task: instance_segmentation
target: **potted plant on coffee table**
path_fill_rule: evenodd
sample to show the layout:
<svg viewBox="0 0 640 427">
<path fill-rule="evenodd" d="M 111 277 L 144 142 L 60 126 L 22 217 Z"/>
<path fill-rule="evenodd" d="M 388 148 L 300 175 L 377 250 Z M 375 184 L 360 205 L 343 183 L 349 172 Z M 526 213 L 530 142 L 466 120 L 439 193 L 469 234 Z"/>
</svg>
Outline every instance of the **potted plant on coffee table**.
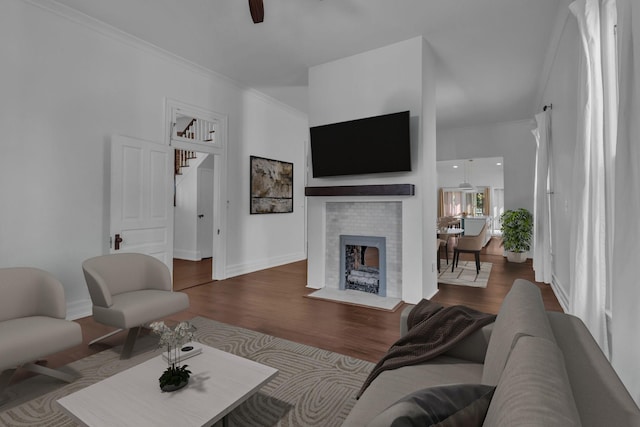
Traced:
<svg viewBox="0 0 640 427">
<path fill-rule="evenodd" d="M 159 379 L 159 385 L 162 391 L 170 392 L 175 391 L 187 385 L 190 377 L 191 371 L 187 369 L 188 365 L 181 365 L 181 358 L 182 346 L 193 339 L 192 326 L 187 322 L 181 322 L 173 329 L 167 326 L 163 321 L 150 323 L 150 328 L 161 337 L 158 345 L 166 347 L 168 366 Z"/>
<path fill-rule="evenodd" d="M 526 261 L 526 254 L 530 249 L 533 232 L 533 216 L 529 211 L 523 208 L 512 210 L 508 210 L 503 213 L 500 218 L 502 223 L 502 244 L 507 254 L 508 261 L 520 263 Z"/>
</svg>

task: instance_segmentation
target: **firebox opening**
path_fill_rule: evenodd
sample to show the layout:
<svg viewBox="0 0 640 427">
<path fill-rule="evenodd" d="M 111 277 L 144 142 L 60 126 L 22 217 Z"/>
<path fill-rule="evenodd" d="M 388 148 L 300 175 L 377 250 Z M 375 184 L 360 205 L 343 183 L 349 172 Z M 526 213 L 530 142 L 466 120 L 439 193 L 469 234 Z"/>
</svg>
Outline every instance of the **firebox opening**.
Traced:
<svg viewBox="0 0 640 427">
<path fill-rule="evenodd" d="M 348 290 L 347 289 L 360 291 L 386 297 L 386 262 L 385 237 L 359 236 L 340 236 L 341 240 L 341 266 L 340 289 Z"/>
<path fill-rule="evenodd" d="M 351 289 L 375 294 L 379 293 L 379 268 L 378 252 L 377 248 L 365 246 L 347 245 L 346 254 L 345 289 Z"/>
</svg>

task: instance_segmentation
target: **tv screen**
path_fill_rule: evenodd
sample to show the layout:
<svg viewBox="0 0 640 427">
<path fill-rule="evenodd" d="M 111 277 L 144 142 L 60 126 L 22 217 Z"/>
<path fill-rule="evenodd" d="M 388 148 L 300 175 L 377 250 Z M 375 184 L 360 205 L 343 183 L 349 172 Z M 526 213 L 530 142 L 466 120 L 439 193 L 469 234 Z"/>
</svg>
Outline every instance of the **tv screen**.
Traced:
<svg viewBox="0 0 640 427">
<path fill-rule="evenodd" d="M 409 110 L 385 115 L 313 127 L 310 128 L 310 137 L 313 177 L 321 177 L 407 171 L 411 171 Z"/>
</svg>

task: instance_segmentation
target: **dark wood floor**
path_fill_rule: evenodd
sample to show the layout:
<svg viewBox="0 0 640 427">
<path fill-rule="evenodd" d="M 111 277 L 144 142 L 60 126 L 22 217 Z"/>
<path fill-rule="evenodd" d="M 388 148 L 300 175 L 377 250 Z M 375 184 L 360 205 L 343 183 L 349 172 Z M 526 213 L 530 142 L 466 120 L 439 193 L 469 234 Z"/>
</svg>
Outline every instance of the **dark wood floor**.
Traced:
<svg viewBox="0 0 640 427">
<path fill-rule="evenodd" d="M 173 259 L 173 270 L 174 278 L 173 289 L 177 291 L 183 290 L 195 286 L 207 283 L 212 281 L 212 258 L 207 258 L 200 261 L 191 261 L 179 259 Z"/>
<path fill-rule="evenodd" d="M 306 261 L 301 261 L 228 279 L 191 287 L 184 290 L 190 297 L 190 309 L 175 316 L 171 320 L 186 320 L 198 315 L 283 338 L 374 362 L 378 360 L 399 336 L 399 319 L 402 306 L 395 313 L 320 300 L 304 297 L 313 290 L 306 288 Z M 485 312 L 496 313 L 505 295 L 516 277 L 533 281 L 533 273 L 530 260 L 522 264 L 507 263 L 497 240 L 493 239 L 481 254 L 481 260 L 494 263 L 486 289 L 442 284 L 437 295 L 432 299 L 445 305 L 463 304 Z M 78 320 L 83 329 L 84 344 L 48 358 L 49 366 L 60 366 L 122 343 L 125 337 L 124 332 L 88 348 L 87 343 L 109 331 L 107 327 L 97 324 L 90 317 Z M 548 310 L 562 311 L 549 285 L 537 284 L 542 290 L 545 305 Z M 203 265 L 203 269 L 210 271 L 210 266 Z M 192 279 L 184 278 L 185 283 Z"/>
</svg>

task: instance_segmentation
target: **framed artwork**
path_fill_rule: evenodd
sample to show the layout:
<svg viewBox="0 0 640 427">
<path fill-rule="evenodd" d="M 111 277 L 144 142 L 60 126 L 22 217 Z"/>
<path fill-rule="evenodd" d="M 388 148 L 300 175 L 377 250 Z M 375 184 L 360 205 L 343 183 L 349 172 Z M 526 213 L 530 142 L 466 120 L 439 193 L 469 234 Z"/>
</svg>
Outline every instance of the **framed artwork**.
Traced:
<svg viewBox="0 0 640 427">
<path fill-rule="evenodd" d="M 250 214 L 289 213 L 293 212 L 293 163 L 286 162 L 254 156 L 250 156 Z"/>
</svg>

